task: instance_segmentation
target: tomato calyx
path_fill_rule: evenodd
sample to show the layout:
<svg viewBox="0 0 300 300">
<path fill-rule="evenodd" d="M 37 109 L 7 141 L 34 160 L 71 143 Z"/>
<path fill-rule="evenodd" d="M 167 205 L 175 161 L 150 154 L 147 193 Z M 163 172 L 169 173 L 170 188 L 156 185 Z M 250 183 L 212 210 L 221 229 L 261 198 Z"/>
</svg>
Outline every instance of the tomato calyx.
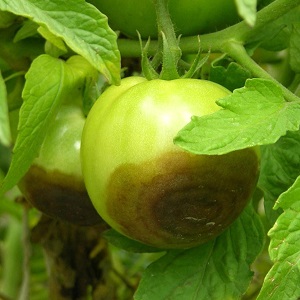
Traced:
<svg viewBox="0 0 300 300">
<path fill-rule="evenodd" d="M 158 47 L 157 52 L 151 61 L 148 57 L 148 50 L 150 43 L 150 38 L 143 49 L 141 37 L 139 35 L 142 55 L 142 68 L 144 76 L 149 80 L 157 79 L 170 80 L 182 78 L 192 78 L 195 73 L 202 67 L 209 57 L 209 53 L 201 60 L 201 56 L 200 38 L 198 39 L 199 45 L 199 50 L 193 62 L 189 68 L 180 74 L 179 68 L 179 64 L 182 54 L 179 44 L 180 37 L 177 39 L 174 28 L 168 9 L 167 0 L 155 0 L 154 2 L 156 11 L 158 26 Z M 156 70 L 161 69 L 160 73 Z"/>
</svg>

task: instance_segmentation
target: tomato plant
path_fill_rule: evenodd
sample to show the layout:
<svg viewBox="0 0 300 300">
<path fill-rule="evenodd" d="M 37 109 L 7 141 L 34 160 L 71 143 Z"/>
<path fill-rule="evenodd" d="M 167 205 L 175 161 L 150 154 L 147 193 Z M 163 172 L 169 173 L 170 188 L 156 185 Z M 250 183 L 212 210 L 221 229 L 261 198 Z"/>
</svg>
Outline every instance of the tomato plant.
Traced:
<svg viewBox="0 0 300 300">
<path fill-rule="evenodd" d="M 239 17 L 233 0 L 226 1 L 218 0 L 213 3 L 205 0 L 198 1 L 190 0 L 183 1 L 175 0 L 169 1 L 169 11 L 177 33 L 179 35 L 188 36 L 215 31 L 237 22 Z M 126 35 L 137 38 L 137 30 L 143 38 L 153 37 L 157 37 L 157 28 L 155 7 L 151 0 L 142 0 L 144 1 L 134 0 L 129 1 L 115 0 L 111 1 L 107 0 L 92 0 L 88 2 L 93 4 L 102 12 L 108 16 L 109 23 L 112 28 L 120 31 Z"/>
<path fill-rule="evenodd" d="M 179 1 L 175 0 L 76 0 L 70 1 L 0 0 L 0 257 L 0 296 L 6 299 L 34 299 L 158 300 L 213 299 L 256 300 L 299 299 L 299 223 L 300 96 L 300 0 Z"/>
<path fill-rule="evenodd" d="M 82 158 L 83 172 L 87 188 L 93 202 L 102 217 L 113 227 L 129 237 L 153 246 L 164 248 L 186 248 L 203 243 L 220 234 L 236 219 L 248 202 L 254 190 L 258 176 L 259 160 L 256 150 L 252 149 L 242 150 L 221 156 L 197 156 L 186 153 L 173 144 L 172 138 L 188 121 L 192 115 L 202 116 L 218 110 L 215 100 L 228 95 L 229 91 L 212 82 L 194 79 L 181 79 L 170 81 L 156 80 L 148 81 L 143 78 L 129 77 L 122 80 L 120 86 L 110 88 L 102 94 L 90 112 L 84 130 L 82 144 Z M 98 169 L 93 166 L 102 166 Z"/>
</svg>

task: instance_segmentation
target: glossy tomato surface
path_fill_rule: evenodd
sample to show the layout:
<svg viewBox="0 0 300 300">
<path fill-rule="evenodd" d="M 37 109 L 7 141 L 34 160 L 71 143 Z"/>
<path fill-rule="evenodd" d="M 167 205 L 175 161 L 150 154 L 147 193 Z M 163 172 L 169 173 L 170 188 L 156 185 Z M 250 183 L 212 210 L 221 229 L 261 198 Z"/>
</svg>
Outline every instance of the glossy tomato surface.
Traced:
<svg viewBox="0 0 300 300">
<path fill-rule="evenodd" d="M 259 169 L 259 154 L 256 148 L 242 150 L 219 156 L 194 155 L 184 151 L 173 143 L 173 139 L 179 130 L 188 123 L 193 115 L 201 116 L 213 113 L 220 108 L 214 103 L 217 99 L 227 96 L 230 92 L 221 86 L 211 82 L 197 79 L 157 80 L 148 81 L 139 77 L 129 77 L 122 80 L 120 86 L 112 86 L 105 91 L 96 102 L 89 113 L 83 132 L 81 154 L 83 173 L 88 192 L 95 207 L 104 220 L 116 230 L 133 239 L 149 245 L 164 248 L 187 248 L 206 242 L 224 231 L 239 215 L 247 204 L 255 188 Z"/>
<path fill-rule="evenodd" d="M 186 36 L 201 34 L 215 31 L 226 27 L 239 21 L 239 19 L 234 0 L 216 0 L 212 1 L 202 0 L 169 0 L 169 9 L 172 20 L 175 26 L 176 34 Z M 101 12 L 107 15 L 109 24 L 114 30 L 118 30 L 130 37 L 137 37 L 137 30 L 143 38 L 148 38 L 149 36 L 153 38 L 157 37 L 156 15 L 153 0 L 89 0 L 89 2 L 96 6 Z"/>
</svg>

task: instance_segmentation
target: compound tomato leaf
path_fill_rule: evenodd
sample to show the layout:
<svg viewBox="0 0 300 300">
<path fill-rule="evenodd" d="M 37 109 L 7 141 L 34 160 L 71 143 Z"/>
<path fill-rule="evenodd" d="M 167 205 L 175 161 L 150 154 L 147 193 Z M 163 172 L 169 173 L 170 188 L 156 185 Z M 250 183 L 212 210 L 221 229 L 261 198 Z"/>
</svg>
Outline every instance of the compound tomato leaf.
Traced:
<svg viewBox="0 0 300 300">
<path fill-rule="evenodd" d="M 271 227 L 273 225 L 282 211 L 281 209 L 274 210 L 273 207 L 275 202 L 282 193 L 292 186 L 299 174 L 300 156 L 300 130 L 296 131 L 290 131 L 284 136 L 279 139 L 275 144 L 263 146 L 261 148 L 261 156 L 262 154 L 260 175 L 258 185 L 264 193 L 264 204 L 267 219 Z"/>
<path fill-rule="evenodd" d="M 78 0 L 70 2 L 66 2 L 61 0 L 46 1 L 40 0 L 0 0 L 0 9 L 9 11 L 17 15 L 21 15 L 30 19 L 42 26 L 47 28 L 51 33 L 58 37 L 63 39 L 68 46 L 74 51 L 84 57 L 112 83 L 118 83 L 120 80 L 120 55 L 117 45 L 117 35 L 108 25 L 106 16 L 101 13 L 93 6 L 82 0 Z"/>
<path fill-rule="evenodd" d="M 288 299 L 295 300 L 300 298 L 300 288 L 299 284 L 300 272 L 300 238 L 299 240 L 300 228 L 300 177 L 298 177 L 292 187 L 281 195 L 274 206 L 275 210 L 280 207 L 285 211 L 280 215 L 272 229 L 269 231 L 270 241 L 269 251 L 270 257 L 274 264 L 265 279 L 264 284 L 257 299 L 260 300 L 267 299 L 271 300 Z"/>
<path fill-rule="evenodd" d="M 251 73 L 246 69 L 240 65 L 235 62 L 231 61 L 228 57 L 219 58 L 212 63 L 210 72 L 209 79 L 210 80 L 219 84 L 225 87 L 231 91 L 244 86 L 247 79 L 251 77 Z"/>
<path fill-rule="evenodd" d="M 248 25 L 253 26 L 255 25 L 256 19 L 256 12 L 257 0 L 236 0 L 235 3 L 236 3 L 239 15 L 243 18 Z"/>
<path fill-rule="evenodd" d="M 149 246 L 141 243 L 137 241 L 130 239 L 114 230 L 110 229 L 105 232 L 104 232 L 103 236 L 108 242 L 116 247 L 120 248 L 129 252 L 138 253 L 148 253 L 159 252 L 163 252 L 163 250 L 158 248 Z"/>
<path fill-rule="evenodd" d="M 62 38 L 58 37 L 50 32 L 46 27 L 45 27 L 40 26 L 37 30 L 40 35 L 44 37 L 47 41 L 48 43 L 45 44 L 45 53 L 50 55 L 54 57 L 58 57 L 67 53 L 69 51 L 68 50 Z M 52 51 L 52 49 L 55 49 L 55 51 Z"/>
<path fill-rule="evenodd" d="M 255 30 L 250 35 L 247 40 L 247 44 L 248 52 L 251 47 L 253 51 L 259 44 L 261 48 L 272 51 L 280 51 L 289 47 L 290 38 L 291 34 L 290 27 L 294 24 L 299 22 L 299 18 L 300 6 L 294 0 L 295 7 L 287 13 L 283 15 L 276 20 L 270 22 L 264 26 L 264 30 L 259 31 Z M 264 1 L 260 1 L 260 5 L 264 5 Z"/>
<path fill-rule="evenodd" d="M 217 104 L 224 108 L 212 114 L 200 117 L 194 116 L 191 121 L 181 130 L 175 138 L 173 142 L 186 150 L 196 154 L 224 154 L 235 150 L 247 148 L 257 145 L 264 145 L 274 143 L 289 130 L 294 131 L 298 130 L 300 121 L 300 104 L 298 101 L 290 102 L 286 102 L 279 87 L 269 80 L 263 79 L 248 79 L 244 87 L 236 90 L 229 96 L 219 100 L 218 99 Z"/>
<path fill-rule="evenodd" d="M 0 194 L 1 194 L 15 185 L 27 171 L 33 160 L 38 154 L 39 149 L 46 133 L 48 124 L 55 116 L 63 99 L 66 98 L 72 89 L 72 82 L 73 74 L 70 69 L 62 60 L 54 58 L 48 55 L 42 55 L 35 59 L 26 75 L 26 81 L 23 92 L 23 97 L 24 101 L 20 111 L 20 115 L 18 129 L 18 134 L 14 148 L 12 160 L 8 173 L 0 187 Z"/>
<path fill-rule="evenodd" d="M 34 61 L 26 75 L 26 81 L 23 92 L 24 102 L 20 110 L 20 115 L 18 129 L 19 133 L 17 137 L 13 153 L 12 161 L 7 175 L 2 183 L 0 191 L 3 192 L 14 186 L 25 173 L 29 167 L 33 159 L 37 156 L 39 148 L 45 134 L 48 122 L 54 117 L 60 104 L 60 100 L 64 78 L 64 70 L 62 61 L 51 57 L 47 55 L 42 55 Z"/>
<path fill-rule="evenodd" d="M 200 300 L 239 299 L 246 290 L 252 277 L 252 273 L 250 270 L 250 265 L 262 249 L 264 242 L 262 225 L 251 204 L 243 211 L 243 213 L 230 228 L 217 238 L 199 247 L 192 248 L 187 250 L 172 250 L 149 266 L 145 271 L 134 298 L 136 300 L 171 300 L 194 299 Z"/>
<path fill-rule="evenodd" d="M 14 40 L 12 40 L 16 43 L 27 38 L 33 37 L 36 35 L 37 31 L 40 26 L 36 23 L 31 20 L 28 19 L 23 21 L 21 26 L 17 32 L 15 33 Z"/>
</svg>

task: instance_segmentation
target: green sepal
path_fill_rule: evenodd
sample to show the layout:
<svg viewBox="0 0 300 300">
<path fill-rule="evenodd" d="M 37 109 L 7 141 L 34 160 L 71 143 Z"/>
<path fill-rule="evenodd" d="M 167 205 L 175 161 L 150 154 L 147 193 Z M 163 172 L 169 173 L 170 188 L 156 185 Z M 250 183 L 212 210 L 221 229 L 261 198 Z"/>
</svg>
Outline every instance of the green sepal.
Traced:
<svg viewBox="0 0 300 300">
<path fill-rule="evenodd" d="M 142 58 L 141 63 L 142 67 L 142 71 L 144 76 L 147 80 L 151 80 L 159 78 L 159 75 L 153 67 L 148 57 L 148 50 L 150 43 L 150 37 L 147 41 L 145 47 L 143 47 L 142 42 L 142 40 L 140 34 L 138 33 L 141 49 L 141 54 Z"/>
<path fill-rule="evenodd" d="M 195 73 L 197 73 L 202 66 L 206 63 L 210 55 L 210 50 L 201 60 L 201 54 L 200 40 L 200 36 L 198 40 L 199 44 L 199 49 L 197 54 L 190 68 L 181 78 L 191 78 L 193 77 Z"/>
</svg>

